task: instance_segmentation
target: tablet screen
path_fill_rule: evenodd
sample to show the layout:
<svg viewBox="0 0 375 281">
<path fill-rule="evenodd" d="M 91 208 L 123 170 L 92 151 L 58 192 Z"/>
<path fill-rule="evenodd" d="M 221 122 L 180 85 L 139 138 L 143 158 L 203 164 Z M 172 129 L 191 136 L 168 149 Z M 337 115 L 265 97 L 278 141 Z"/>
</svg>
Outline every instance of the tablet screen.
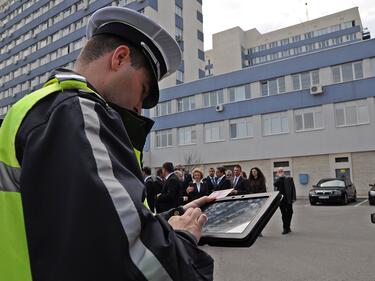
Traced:
<svg viewBox="0 0 375 281">
<path fill-rule="evenodd" d="M 220 202 L 217 202 L 209 206 L 204 212 L 208 218 L 207 222 L 203 228 L 203 232 L 216 233 L 242 233 L 260 211 L 262 207 L 267 201 L 268 197 L 261 198 L 250 198 L 242 200 L 236 200 Z"/>
</svg>

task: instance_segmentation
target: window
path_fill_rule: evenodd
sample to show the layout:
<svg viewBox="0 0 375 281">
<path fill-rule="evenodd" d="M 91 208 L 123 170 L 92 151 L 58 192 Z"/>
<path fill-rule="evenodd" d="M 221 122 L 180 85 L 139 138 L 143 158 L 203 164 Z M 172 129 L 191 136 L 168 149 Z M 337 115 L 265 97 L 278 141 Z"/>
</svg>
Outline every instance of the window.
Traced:
<svg viewBox="0 0 375 281">
<path fill-rule="evenodd" d="M 195 144 L 196 142 L 196 131 L 194 127 L 184 127 L 178 129 L 178 144 L 181 145 Z"/>
<path fill-rule="evenodd" d="M 215 91 L 203 94 L 203 103 L 204 107 L 209 107 L 219 105 L 224 103 L 224 97 L 223 90 L 217 90 L 219 91 Z"/>
<path fill-rule="evenodd" d="M 201 22 L 202 24 L 203 22 L 203 14 L 201 12 L 197 11 L 197 20 Z"/>
<path fill-rule="evenodd" d="M 206 143 L 211 142 L 220 141 L 224 140 L 223 132 L 224 124 L 223 122 L 214 122 L 216 123 L 212 123 L 206 124 L 204 126 L 205 130 L 205 141 Z"/>
<path fill-rule="evenodd" d="M 184 82 L 184 73 L 182 71 L 178 70 L 176 72 L 176 80 L 180 82 Z"/>
<path fill-rule="evenodd" d="M 155 146 L 158 148 L 168 147 L 172 146 L 172 130 L 164 130 L 160 131 L 157 131 L 155 134 Z"/>
<path fill-rule="evenodd" d="M 355 21 L 349 21 L 341 24 L 341 29 L 346 29 L 352 27 L 356 26 L 355 25 Z"/>
<path fill-rule="evenodd" d="M 231 102 L 235 102 L 244 100 L 249 99 L 251 98 L 250 87 L 249 83 L 248 85 L 244 85 L 236 87 L 229 88 L 229 101 Z"/>
<path fill-rule="evenodd" d="M 340 103 L 335 105 L 335 119 L 336 127 L 349 126 L 365 124 L 369 124 L 369 112 L 367 102 L 367 100 L 360 100 L 358 101 Z"/>
<path fill-rule="evenodd" d="M 319 48 L 325 48 L 329 47 L 329 40 L 325 40 L 318 43 L 319 44 Z"/>
<path fill-rule="evenodd" d="M 360 62 L 356 62 L 339 65 L 332 67 L 332 74 L 333 82 L 336 83 L 350 81 L 363 78 L 363 70 L 362 61 L 358 61 Z"/>
<path fill-rule="evenodd" d="M 353 33 L 345 36 L 345 41 L 352 41 L 356 40 L 356 35 L 357 37 L 356 33 Z"/>
<path fill-rule="evenodd" d="M 279 77 L 281 78 L 277 78 L 261 82 L 261 92 L 262 96 L 266 96 L 279 94 L 285 92 L 285 77 Z"/>
<path fill-rule="evenodd" d="M 291 176 L 291 170 L 290 161 L 275 161 L 273 164 L 273 180 L 275 181 L 277 178 L 277 171 L 279 168 L 283 168 L 285 176 Z"/>
<path fill-rule="evenodd" d="M 169 102 L 163 102 L 158 104 L 156 108 L 156 116 L 160 116 L 167 115 L 172 113 L 171 106 L 171 101 L 167 101 Z"/>
<path fill-rule="evenodd" d="M 175 12 L 178 16 L 182 17 L 183 16 L 182 13 L 182 8 L 176 5 L 175 8 Z"/>
<path fill-rule="evenodd" d="M 53 60 L 57 59 L 57 55 L 58 57 L 57 52 L 58 51 L 54 51 L 50 53 L 50 57 L 51 61 L 55 61 Z"/>
<path fill-rule="evenodd" d="M 305 45 L 305 47 L 307 52 L 309 52 L 315 50 L 315 43 L 311 43 L 313 44 Z"/>
<path fill-rule="evenodd" d="M 287 112 L 282 112 L 280 113 L 264 115 L 262 117 L 263 131 L 263 136 L 279 134 L 284 134 L 289 132 L 288 121 L 288 117 Z"/>
<path fill-rule="evenodd" d="M 262 51 L 266 50 L 267 46 L 266 44 L 263 44 L 259 46 L 259 51 Z"/>
<path fill-rule="evenodd" d="M 192 110 L 194 110 L 196 106 L 195 100 L 195 96 L 191 96 L 189 97 L 181 98 L 177 100 L 178 107 L 177 111 L 180 112 Z"/>
<path fill-rule="evenodd" d="M 284 45 L 290 44 L 289 43 L 289 38 L 285 38 L 287 39 L 282 39 L 281 42 L 282 47 Z"/>
<path fill-rule="evenodd" d="M 180 28 L 176 26 L 175 28 L 176 32 L 176 39 L 177 41 L 181 41 L 183 37 L 183 30 Z"/>
<path fill-rule="evenodd" d="M 304 38 L 306 39 L 310 39 L 313 38 L 313 32 L 308 32 L 304 34 Z"/>
<path fill-rule="evenodd" d="M 301 110 L 297 110 L 294 112 L 295 124 L 295 128 L 297 132 L 310 130 L 321 129 L 323 128 L 323 125 L 322 108 L 320 107 L 316 108 L 310 108 Z"/>
<path fill-rule="evenodd" d="M 230 138 L 233 139 L 244 138 L 253 137 L 253 125 L 251 121 L 251 118 L 243 118 L 239 119 L 236 119 L 230 120 Z"/>
<path fill-rule="evenodd" d="M 301 73 L 292 75 L 292 78 L 293 90 L 309 89 L 312 85 L 316 85 L 319 84 L 319 70 L 313 70 L 315 71 L 305 72 Z"/>
<path fill-rule="evenodd" d="M 293 48 L 294 55 L 297 55 L 302 53 L 302 47 L 295 47 L 297 48 Z"/>
<path fill-rule="evenodd" d="M 342 37 L 338 37 L 331 40 L 333 40 L 333 45 L 338 45 L 342 43 L 343 41 Z"/>
<path fill-rule="evenodd" d="M 292 37 L 292 42 L 296 42 L 301 41 L 301 35 L 297 35 Z"/>
<path fill-rule="evenodd" d="M 35 69 L 35 68 L 39 67 L 40 63 L 39 65 L 39 59 L 36 60 L 31 63 L 31 69 Z"/>
<path fill-rule="evenodd" d="M 30 86 L 32 87 L 32 88 L 37 86 L 38 84 L 39 86 L 39 77 L 38 76 L 34 78 L 31 80 Z"/>
<path fill-rule="evenodd" d="M 67 55 L 69 52 L 69 45 L 67 45 L 65 46 L 61 48 L 60 47 L 61 55 L 62 56 Z"/>
<path fill-rule="evenodd" d="M 335 160 L 336 163 L 348 163 L 349 161 L 349 157 L 336 157 Z"/>
<path fill-rule="evenodd" d="M 290 49 L 286 49 L 288 50 L 283 50 L 281 53 L 281 57 L 286 57 L 290 56 Z"/>
</svg>

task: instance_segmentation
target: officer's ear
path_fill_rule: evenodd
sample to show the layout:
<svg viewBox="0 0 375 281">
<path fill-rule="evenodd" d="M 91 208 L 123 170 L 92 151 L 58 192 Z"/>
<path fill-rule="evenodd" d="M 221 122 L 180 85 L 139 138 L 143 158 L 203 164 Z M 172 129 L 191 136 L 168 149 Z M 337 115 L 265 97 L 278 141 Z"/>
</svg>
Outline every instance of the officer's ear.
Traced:
<svg viewBox="0 0 375 281">
<path fill-rule="evenodd" d="M 122 46 L 117 47 L 112 54 L 111 61 L 111 65 L 110 65 L 112 70 L 117 71 L 122 67 L 127 64 L 131 65 L 130 49 L 129 47 L 125 45 L 120 45 Z"/>
</svg>

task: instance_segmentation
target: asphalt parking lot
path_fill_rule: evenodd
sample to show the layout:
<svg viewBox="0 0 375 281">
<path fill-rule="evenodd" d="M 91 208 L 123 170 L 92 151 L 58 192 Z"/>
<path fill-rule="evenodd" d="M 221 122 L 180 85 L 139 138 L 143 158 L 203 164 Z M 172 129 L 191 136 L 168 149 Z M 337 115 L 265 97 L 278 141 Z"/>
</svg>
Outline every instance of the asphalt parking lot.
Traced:
<svg viewBox="0 0 375 281">
<path fill-rule="evenodd" d="M 244 280 L 259 281 L 315 281 L 319 280 L 330 281 L 375 281 L 375 224 L 371 224 L 370 213 L 375 212 L 375 206 L 369 206 L 368 202 L 363 199 L 345 206 L 335 205 L 327 205 L 310 206 L 307 200 L 298 200 L 294 207 L 294 215 L 292 225 L 293 233 L 286 235 L 281 235 L 282 227 L 279 209 L 275 214 L 263 232 L 264 237 L 259 238 L 251 248 L 227 248 L 203 247 L 215 260 L 215 281 L 240 281 Z"/>
</svg>

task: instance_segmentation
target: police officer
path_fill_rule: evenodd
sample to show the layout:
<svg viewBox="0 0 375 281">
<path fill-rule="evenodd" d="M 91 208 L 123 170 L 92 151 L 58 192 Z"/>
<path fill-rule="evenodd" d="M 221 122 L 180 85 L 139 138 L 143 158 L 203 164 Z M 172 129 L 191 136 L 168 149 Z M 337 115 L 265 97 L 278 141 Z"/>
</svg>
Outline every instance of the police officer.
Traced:
<svg viewBox="0 0 375 281">
<path fill-rule="evenodd" d="M 176 42 L 162 27 L 137 12 L 125 8 L 107 7 L 96 11 L 89 20 L 87 28 L 87 43 L 78 58 L 74 71 L 58 70 L 42 88 L 26 96 L 11 108 L 0 129 L 0 280 L 15 281 L 44 280 L 63 281 L 86 280 L 212 280 L 213 260 L 196 246 L 206 219 L 198 207 L 210 200 L 206 198 L 168 212 L 175 215 L 167 221 L 163 216 L 152 214 L 143 203 L 145 196 L 140 164 L 143 145 L 153 123 L 140 115 L 142 108 L 152 108 L 157 104 L 159 96 L 158 81 L 174 72 L 180 63 L 181 52 Z"/>
</svg>

